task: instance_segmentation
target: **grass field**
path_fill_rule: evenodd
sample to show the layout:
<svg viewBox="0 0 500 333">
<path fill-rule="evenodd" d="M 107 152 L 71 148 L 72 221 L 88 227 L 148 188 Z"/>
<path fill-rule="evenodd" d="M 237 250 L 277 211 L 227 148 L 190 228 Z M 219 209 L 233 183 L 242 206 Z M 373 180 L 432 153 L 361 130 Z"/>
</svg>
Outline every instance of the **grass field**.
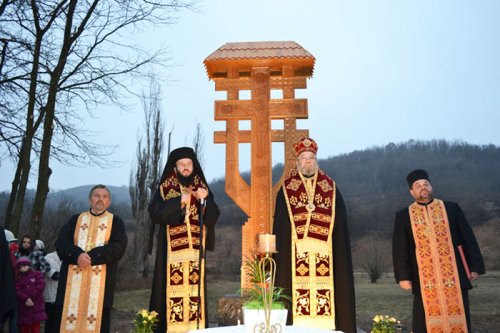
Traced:
<svg viewBox="0 0 500 333">
<path fill-rule="evenodd" d="M 385 314 L 396 317 L 406 326 L 411 326 L 411 318 L 412 298 L 411 294 L 400 289 L 396 284 L 391 276 L 384 277 L 375 284 L 371 284 L 367 278 L 360 275 L 355 278 L 356 294 L 357 326 L 363 330 L 369 332 L 372 318 L 377 314 Z M 469 294 L 473 329 L 473 333 L 500 333 L 500 272 L 493 272 L 481 277 L 475 284 L 474 288 Z M 130 332 L 132 328 L 131 322 L 136 311 L 143 308 L 147 308 L 149 302 L 150 290 L 143 290 L 119 292 L 116 294 L 112 321 L 112 332 Z M 239 289 L 239 282 L 233 281 L 213 281 L 208 283 L 209 301 L 209 319 L 211 323 L 217 323 L 217 300 L 224 295 L 233 294 Z"/>
</svg>

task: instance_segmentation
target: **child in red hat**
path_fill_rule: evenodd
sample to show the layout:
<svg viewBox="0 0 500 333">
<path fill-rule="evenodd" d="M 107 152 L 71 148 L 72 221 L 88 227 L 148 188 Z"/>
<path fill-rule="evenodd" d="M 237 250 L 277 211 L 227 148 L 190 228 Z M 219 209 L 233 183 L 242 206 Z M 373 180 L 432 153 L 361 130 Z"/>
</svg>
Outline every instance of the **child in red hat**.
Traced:
<svg viewBox="0 0 500 333">
<path fill-rule="evenodd" d="M 43 274 L 40 272 L 31 268 L 31 262 L 29 258 L 25 257 L 22 257 L 17 260 L 18 273 L 15 285 L 18 304 L 18 323 L 21 333 L 40 333 L 40 323 L 47 319 L 44 307 L 44 302 L 43 293 L 45 286 L 45 282 Z"/>
</svg>

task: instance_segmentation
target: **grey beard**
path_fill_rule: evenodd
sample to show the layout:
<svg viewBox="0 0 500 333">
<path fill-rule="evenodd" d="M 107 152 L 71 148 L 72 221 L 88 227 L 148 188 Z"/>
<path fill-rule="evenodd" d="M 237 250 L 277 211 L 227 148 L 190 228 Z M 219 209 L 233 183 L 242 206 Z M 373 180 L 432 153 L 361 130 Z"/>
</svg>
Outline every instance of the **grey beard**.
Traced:
<svg viewBox="0 0 500 333">
<path fill-rule="evenodd" d="M 303 176 L 307 178 L 309 178 L 313 176 L 314 176 L 315 172 L 316 172 L 316 168 L 312 169 L 314 170 L 309 170 L 299 169 L 299 171 L 302 175 Z"/>
</svg>

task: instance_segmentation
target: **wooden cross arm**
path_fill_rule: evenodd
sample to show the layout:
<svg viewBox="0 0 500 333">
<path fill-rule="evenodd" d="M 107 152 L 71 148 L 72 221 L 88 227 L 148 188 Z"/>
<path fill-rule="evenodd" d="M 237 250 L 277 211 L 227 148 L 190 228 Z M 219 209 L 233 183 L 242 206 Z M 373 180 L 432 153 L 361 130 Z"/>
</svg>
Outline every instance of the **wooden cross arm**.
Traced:
<svg viewBox="0 0 500 333">
<path fill-rule="evenodd" d="M 271 142 L 285 142 L 285 130 L 271 130 Z M 251 131 L 247 130 L 238 131 L 238 143 L 251 143 Z M 223 144 L 227 142 L 227 132 L 223 131 L 214 131 L 214 143 L 219 144 Z M 294 130 L 298 137 L 308 136 L 308 130 Z"/>
<path fill-rule="evenodd" d="M 216 121 L 233 119 L 244 120 L 251 120 L 257 112 L 262 112 L 262 110 L 258 109 L 253 101 L 249 100 L 232 100 L 228 101 L 215 101 L 215 114 L 214 118 Z M 270 118 L 275 119 L 293 118 L 300 119 L 306 119 L 308 116 L 308 108 L 307 99 L 282 99 L 278 100 L 269 100 L 269 114 Z"/>
</svg>

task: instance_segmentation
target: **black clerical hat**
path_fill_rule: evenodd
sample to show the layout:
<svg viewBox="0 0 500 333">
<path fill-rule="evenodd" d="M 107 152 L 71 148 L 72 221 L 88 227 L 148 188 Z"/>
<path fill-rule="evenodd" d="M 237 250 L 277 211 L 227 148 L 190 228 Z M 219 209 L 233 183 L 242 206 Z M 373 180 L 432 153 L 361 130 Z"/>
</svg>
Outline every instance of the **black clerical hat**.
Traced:
<svg viewBox="0 0 500 333">
<path fill-rule="evenodd" d="M 170 152 L 160 181 L 160 185 L 162 184 L 172 171 L 177 161 L 184 158 L 188 158 L 192 160 L 193 164 L 193 172 L 199 176 L 206 185 L 207 183 L 205 177 L 200 164 L 198 160 L 195 152 L 192 148 L 188 147 L 180 147 Z"/>
<path fill-rule="evenodd" d="M 411 172 L 407 175 L 407 181 L 410 188 L 411 188 L 414 182 L 421 179 L 429 180 L 428 172 L 422 169 L 418 169 Z"/>
</svg>

